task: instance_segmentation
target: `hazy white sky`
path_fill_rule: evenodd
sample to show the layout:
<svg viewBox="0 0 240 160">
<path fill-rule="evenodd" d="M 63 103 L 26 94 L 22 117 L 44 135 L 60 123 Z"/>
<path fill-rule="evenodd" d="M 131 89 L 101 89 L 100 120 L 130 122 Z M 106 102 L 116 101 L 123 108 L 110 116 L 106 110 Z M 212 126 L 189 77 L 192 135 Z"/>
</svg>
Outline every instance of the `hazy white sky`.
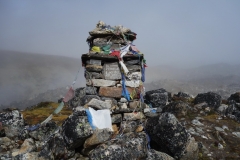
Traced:
<svg viewBox="0 0 240 160">
<path fill-rule="evenodd" d="M 0 50 L 9 50 L 67 56 L 72 57 L 80 58 L 82 54 L 88 52 L 88 47 L 86 40 L 89 31 L 95 28 L 96 23 L 101 20 L 112 26 L 121 24 L 126 27 L 137 33 L 137 39 L 134 43 L 145 55 L 148 65 L 159 65 L 164 64 L 173 65 L 188 66 L 223 62 L 235 64 L 240 63 L 240 0 L 203 0 L 199 1 L 185 0 L 161 0 L 141 1 L 137 0 L 127 1 L 112 1 L 108 0 L 82 1 L 73 0 L 69 1 L 54 0 L 50 1 L 46 0 L 37 1 L 27 0 L 0 0 Z"/>
</svg>

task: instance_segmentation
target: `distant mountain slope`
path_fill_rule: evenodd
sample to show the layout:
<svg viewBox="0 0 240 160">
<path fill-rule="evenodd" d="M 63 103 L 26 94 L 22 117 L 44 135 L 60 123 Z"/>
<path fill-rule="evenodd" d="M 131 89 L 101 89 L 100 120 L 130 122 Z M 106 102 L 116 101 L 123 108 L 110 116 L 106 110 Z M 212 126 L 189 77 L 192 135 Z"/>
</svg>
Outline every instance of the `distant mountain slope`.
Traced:
<svg viewBox="0 0 240 160">
<path fill-rule="evenodd" d="M 71 58 L 60 56 L 56 56 L 40 54 L 34 54 L 18 52 L 8 51 L 0 51 L 0 104 L 8 104 L 14 101 L 20 101 L 26 99 L 32 99 L 37 95 L 44 92 L 66 86 L 71 84 L 74 79 L 76 74 L 81 64 L 80 54 L 79 59 Z M 79 74 L 79 78 L 75 86 L 81 86 L 85 84 L 85 80 L 83 78 L 83 67 Z"/>
</svg>

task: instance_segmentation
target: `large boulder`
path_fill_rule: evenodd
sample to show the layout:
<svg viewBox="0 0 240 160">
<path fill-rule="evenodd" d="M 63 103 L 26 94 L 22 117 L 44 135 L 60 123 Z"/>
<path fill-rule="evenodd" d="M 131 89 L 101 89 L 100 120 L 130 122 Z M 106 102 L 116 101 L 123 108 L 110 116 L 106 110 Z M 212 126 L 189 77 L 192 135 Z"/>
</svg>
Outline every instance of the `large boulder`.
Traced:
<svg viewBox="0 0 240 160">
<path fill-rule="evenodd" d="M 0 113 L 0 121 L 2 126 L 5 131 L 6 136 L 9 137 L 14 137 L 18 136 L 19 132 L 21 132 L 21 131 L 24 127 L 24 121 L 23 116 L 18 110 L 14 110 L 10 112 L 8 112 Z"/>
<path fill-rule="evenodd" d="M 77 148 L 83 145 L 86 139 L 92 135 L 93 133 L 93 131 L 88 121 L 88 119 L 86 115 L 86 111 L 82 108 L 79 107 L 79 109 L 75 109 L 73 113 L 63 122 L 62 127 L 62 132 L 63 138 L 68 148 L 72 149 Z"/>
<path fill-rule="evenodd" d="M 164 89 L 156 89 L 158 90 L 147 91 L 145 96 L 146 102 L 146 103 L 150 103 L 151 104 L 153 108 L 159 108 L 157 107 L 163 108 L 165 105 L 166 107 L 166 105 L 168 101 L 171 97 L 171 94 L 169 93 Z"/>
<path fill-rule="evenodd" d="M 45 144 L 42 148 L 42 150 L 38 153 L 39 159 L 47 159 L 51 160 L 58 159 L 68 159 L 74 156 L 75 152 L 74 150 L 68 150 L 62 136 L 59 132 L 56 133 L 50 136 Z"/>
<path fill-rule="evenodd" d="M 53 121 L 49 121 L 49 122 L 42 126 L 36 130 L 32 131 L 29 132 L 29 136 L 35 139 L 36 140 L 43 141 L 57 130 L 59 129 L 59 128 L 55 122 Z"/>
<path fill-rule="evenodd" d="M 197 95 L 194 101 L 195 104 L 197 104 L 205 102 L 210 106 L 208 107 L 213 107 L 211 108 L 216 109 L 221 105 L 221 102 L 222 100 L 220 95 L 212 92 L 208 92 L 206 93 L 201 93 Z"/>
<path fill-rule="evenodd" d="M 190 141 L 190 136 L 187 132 L 187 131 L 176 118 L 173 114 L 169 113 L 164 113 L 159 116 L 153 117 L 148 119 L 147 123 L 145 128 L 147 133 L 149 134 L 151 141 L 155 145 L 155 149 L 160 150 L 158 151 L 164 152 L 177 159 L 181 158 L 185 153 L 186 152 L 187 152 L 186 149 Z M 190 154 L 191 153 L 186 153 L 186 154 Z"/>
<path fill-rule="evenodd" d="M 229 102 L 228 108 L 227 106 L 225 113 L 227 117 L 228 115 L 228 117 L 233 119 L 240 123 L 240 107 L 239 103 L 236 103 L 236 102 L 232 100 L 230 101 Z"/>
<path fill-rule="evenodd" d="M 178 102 L 172 102 L 168 104 L 168 105 L 163 108 L 162 112 L 168 112 L 173 114 L 177 117 L 179 118 L 180 117 L 185 117 L 187 114 L 188 109 L 189 111 L 190 106 L 188 105 L 189 104 L 181 101 L 176 101 Z"/>
<path fill-rule="evenodd" d="M 235 94 L 231 94 L 231 95 L 228 99 L 228 101 L 234 100 L 236 103 L 240 103 L 240 92 L 236 92 Z"/>
<path fill-rule="evenodd" d="M 136 133 L 131 132 L 131 133 L 124 134 L 124 135 L 109 141 L 96 147 L 96 148 L 89 153 L 89 158 L 92 160 L 108 160 L 127 159 L 146 159 L 148 150 L 147 147 L 147 138 L 145 133 L 144 132 Z"/>
</svg>

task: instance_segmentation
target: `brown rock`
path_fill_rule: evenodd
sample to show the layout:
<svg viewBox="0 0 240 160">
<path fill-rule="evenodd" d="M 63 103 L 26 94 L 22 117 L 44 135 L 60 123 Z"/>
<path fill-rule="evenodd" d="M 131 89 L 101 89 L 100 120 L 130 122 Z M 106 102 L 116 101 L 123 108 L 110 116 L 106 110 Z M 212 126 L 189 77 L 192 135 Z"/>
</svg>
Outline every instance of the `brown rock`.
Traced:
<svg viewBox="0 0 240 160">
<path fill-rule="evenodd" d="M 139 132 L 143 131 L 143 126 L 141 124 L 140 127 L 139 125 L 135 131 L 137 132 Z"/>
<path fill-rule="evenodd" d="M 109 97 L 116 98 L 121 98 L 122 96 L 122 88 L 120 87 L 100 87 L 99 94 L 99 96 Z M 128 92 L 131 94 L 134 90 L 134 88 L 127 87 Z M 137 98 L 137 95 L 135 94 L 134 98 Z M 137 88 L 136 90 L 138 90 Z"/>
</svg>

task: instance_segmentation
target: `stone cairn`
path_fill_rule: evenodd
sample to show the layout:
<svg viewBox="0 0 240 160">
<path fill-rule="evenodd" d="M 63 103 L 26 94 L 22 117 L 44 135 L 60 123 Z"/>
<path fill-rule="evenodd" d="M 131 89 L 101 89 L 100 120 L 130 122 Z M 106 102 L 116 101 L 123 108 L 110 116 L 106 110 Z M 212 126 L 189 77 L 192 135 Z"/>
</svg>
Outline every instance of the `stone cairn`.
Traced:
<svg viewBox="0 0 240 160">
<path fill-rule="evenodd" d="M 118 123 L 122 121 L 140 120 L 141 121 L 144 117 L 143 110 L 147 106 L 143 103 L 144 89 L 143 84 L 145 77 L 145 61 L 144 56 L 132 43 L 135 38 L 136 40 L 136 34 L 129 29 L 119 26 L 112 27 L 100 21 L 94 30 L 88 33 L 91 35 L 86 39 L 89 45 L 89 53 L 82 55 L 82 64 L 85 68 L 86 88 L 86 102 L 85 106 L 92 107 L 96 109 L 110 109 L 112 118 L 112 123 Z M 136 129 L 137 125 L 135 127 L 130 129 Z"/>
</svg>

